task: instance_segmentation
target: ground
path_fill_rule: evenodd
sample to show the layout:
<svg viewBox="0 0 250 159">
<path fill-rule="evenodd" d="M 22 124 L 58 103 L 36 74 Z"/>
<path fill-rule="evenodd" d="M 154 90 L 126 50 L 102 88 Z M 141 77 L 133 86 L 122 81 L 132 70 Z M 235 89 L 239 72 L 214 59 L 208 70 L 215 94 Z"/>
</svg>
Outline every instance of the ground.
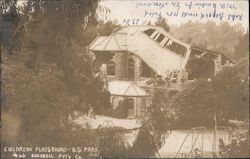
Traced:
<svg viewBox="0 0 250 159">
<path fill-rule="evenodd" d="M 195 148 L 203 149 L 204 155 L 204 156 L 211 157 L 213 138 L 213 136 L 214 130 L 204 131 L 200 133 L 197 131 L 193 132 L 192 134 L 190 130 L 175 130 L 171 132 L 171 133 L 167 138 L 165 143 L 161 149 L 159 151 L 159 156 L 155 156 L 158 157 L 175 157 L 176 154 L 180 148 L 183 142 L 184 142 L 184 143 L 180 151 L 180 152 L 185 153 L 186 153 L 190 152 L 191 146 L 192 145 L 194 145 L 194 149 Z M 96 129 L 101 126 L 102 127 L 121 127 L 127 129 L 131 129 L 135 128 L 140 127 L 140 125 L 137 119 L 118 119 L 110 117 L 104 116 L 93 116 L 91 117 L 83 115 L 75 119 L 74 122 L 79 125 L 83 127 L 92 129 Z M 129 144 L 132 144 L 135 138 L 138 131 L 132 131 L 126 135 Z M 219 131 L 217 135 L 217 138 L 222 138 L 228 142 L 228 133 L 223 131 Z M 185 143 L 184 141 L 185 137 L 186 139 Z M 192 142 L 196 144 L 191 144 Z M 204 142 L 203 147 L 202 146 L 202 142 L 203 144 Z"/>
<path fill-rule="evenodd" d="M 126 129 L 130 129 L 138 127 L 140 127 L 140 125 L 137 121 L 136 119 L 119 119 L 106 116 L 97 116 L 99 115 L 93 116 L 88 116 L 82 115 L 84 116 L 80 116 L 74 120 L 75 123 L 81 125 L 83 127 L 87 127 L 91 129 L 97 129 L 100 125 L 104 127 L 121 127 Z"/>
</svg>

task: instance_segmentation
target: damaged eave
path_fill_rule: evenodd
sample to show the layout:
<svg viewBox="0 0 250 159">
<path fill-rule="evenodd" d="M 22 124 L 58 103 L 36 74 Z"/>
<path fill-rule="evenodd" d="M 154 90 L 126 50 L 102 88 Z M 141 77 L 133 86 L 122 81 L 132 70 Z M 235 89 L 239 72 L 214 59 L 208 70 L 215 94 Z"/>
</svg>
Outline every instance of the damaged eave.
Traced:
<svg viewBox="0 0 250 159">
<path fill-rule="evenodd" d="M 192 49 L 198 50 L 205 53 L 202 53 L 202 56 L 209 55 L 207 54 L 213 55 L 217 55 L 215 56 L 220 55 L 221 55 L 221 57 L 225 59 L 230 61 L 230 63 L 235 64 L 235 62 L 222 53 L 217 51 L 210 50 L 198 47 L 199 46 L 191 46 L 191 50 Z"/>
</svg>

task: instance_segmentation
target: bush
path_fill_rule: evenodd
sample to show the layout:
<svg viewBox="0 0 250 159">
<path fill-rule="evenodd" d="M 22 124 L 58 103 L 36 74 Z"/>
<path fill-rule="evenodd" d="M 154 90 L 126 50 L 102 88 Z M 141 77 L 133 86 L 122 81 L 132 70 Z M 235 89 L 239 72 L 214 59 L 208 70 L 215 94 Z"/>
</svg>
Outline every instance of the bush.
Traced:
<svg viewBox="0 0 250 159">
<path fill-rule="evenodd" d="M 238 127 L 234 130 L 232 135 L 232 139 L 230 143 L 224 146 L 223 142 L 220 147 L 221 148 L 219 152 L 220 156 L 220 157 L 231 158 L 248 158 L 250 154 L 249 153 L 249 127 L 248 129 L 249 122 L 247 121 L 248 122 L 244 122 L 244 125 L 240 127 Z"/>
<path fill-rule="evenodd" d="M 126 141 L 124 137 L 122 135 L 114 133 L 114 134 L 105 135 L 99 138 L 98 148 L 99 150 L 99 155 L 97 156 L 101 157 L 110 158 L 110 157 L 115 158 L 125 157 L 127 148 L 126 147 L 125 142 L 126 144 Z"/>
</svg>

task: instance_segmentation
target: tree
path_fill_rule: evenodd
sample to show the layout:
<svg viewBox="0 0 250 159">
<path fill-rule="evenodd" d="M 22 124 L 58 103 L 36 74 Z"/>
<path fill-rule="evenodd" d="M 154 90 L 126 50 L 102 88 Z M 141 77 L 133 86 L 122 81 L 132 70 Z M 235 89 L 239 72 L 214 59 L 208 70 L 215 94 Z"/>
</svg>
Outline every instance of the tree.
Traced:
<svg viewBox="0 0 250 159">
<path fill-rule="evenodd" d="M 136 139 L 133 144 L 133 146 L 130 151 L 131 152 L 133 157 L 147 157 L 153 157 L 157 154 L 159 149 L 162 147 L 165 142 L 165 140 L 170 133 L 172 129 L 173 117 L 173 115 L 171 111 L 167 106 L 166 108 L 166 97 L 163 92 L 159 91 L 156 90 L 156 91 L 153 97 L 152 105 L 148 108 L 148 112 L 146 115 L 146 117 L 141 120 L 142 126 L 142 127 L 139 131 Z"/>
<path fill-rule="evenodd" d="M 148 108 L 148 112 L 146 113 L 146 117 L 140 120 L 141 124 L 141 127 L 125 130 L 115 130 L 109 129 L 105 131 L 107 132 L 102 134 L 105 136 L 102 136 L 100 141 L 99 148 L 101 151 L 101 157 L 114 157 L 145 158 L 154 157 L 158 154 L 158 150 L 162 147 L 165 142 L 165 140 L 171 132 L 173 119 L 173 114 L 166 105 L 166 97 L 163 92 L 158 91 L 154 94 L 152 105 Z M 124 138 L 126 133 L 130 133 L 132 131 L 136 131 L 137 135 L 132 145 L 128 144 L 129 142 Z"/>
<path fill-rule="evenodd" d="M 164 29 L 168 32 L 170 32 L 170 26 L 168 24 L 166 19 L 161 17 L 159 17 L 155 23 L 156 26 L 160 26 L 164 28 L 162 29 Z"/>
<path fill-rule="evenodd" d="M 16 140 L 19 142 L 43 144 L 45 142 L 52 142 L 56 143 L 58 139 L 58 135 L 55 133 L 64 129 L 67 125 L 67 118 L 77 104 L 77 98 L 71 97 L 68 95 L 64 84 L 61 79 L 64 73 L 55 65 L 51 64 L 42 64 L 39 72 L 34 72 L 25 66 L 20 59 L 21 54 L 9 57 L 4 57 L 3 61 L 4 61 L 2 69 L 2 85 L 4 102 L 2 104 L 3 114 L 8 113 L 11 118 L 16 117 L 19 119 L 19 128 L 17 138 Z M 46 136 L 46 141 L 40 136 L 42 135 Z"/>
<path fill-rule="evenodd" d="M 221 155 L 218 157 L 231 158 L 247 158 L 249 155 L 249 122 L 250 121 L 246 122 L 242 125 L 239 127 L 240 126 L 236 126 L 236 129 L 233 131 L 232 136 L 232 140 L 224 146 L 221 146 L 221 149 L 219 153 Z"/>
<path fill-rule="evenodd" d="M 16 35 L 16 31 L 19 25 L 20 21 L 20 17 L 18 13 L 17 0 L 4 0 L 0 2 L 0 11 L 1 15 L 0 20 L 2 32 L 1 35 L 1 44 L 4 48 L 8 49 L 9 53 L 12 53 L 12 50 L 18 46 L 20 45 L 20 43 L 18 38 Z"/>
<path fill-rule="evenodd" d="M 233 119 L 244 120 L 248 117 L 248 113 L 245 113 L 249 106 L 248 103 L 249 99 L 248 94 L 248 85 L 249 83 L 247 75 L 243 76 L 237 69 L 237 67 L 227 68 L 216 76 L 212 78 L 210 83 L 207 79 L 200 79 L 186 87 L 184 90 L 176 94 L 169 102 L 169 106 L 175 109 L 175 113 L 178 119 L 175 122 L 175 126 L 183 127 L 206 126 L 213 126 L 213 121 L 215 110 L 217 113 L 219 124 L 227 124 L 228 119 Z"/>
<path fill-rule="evenodd" d="M 2 104 L 4 114 L 8 114 L 9 119 L 16 117 L 18 120 L 18 131 L 15 140 L 10 140 L 6 139 L 5 143 L 13 142 L 18 143 L 24 143 L 32 145 L 37 144 L 41 145 L 46 144 L 54 145 L 61 144 L 68 142 L 70 147 L 70 142 L 75 141 L 75 144 L 84 143 L 86 139 L 93 141 L 82 128 L 77 132 L 82 132 L 81 139 L 77 140 L 71 135 L 78 134 L 72 130 L 72 126 L 69 122 L 68 117 L 76 110 L 84 111 L 88 105 L 86 100 L 87 88 L 89 84 L 94 78 L 91 67 L 90 58 L 84 47 L 89 42 L 94 39 L 95 33 L 91 36 L 87 37 L 88 30 L 97 23 L 94 16 L 98 1 L 87 0 L 73 1 L 34 1 L 28 0 L 24 7 L 17 10 L 17 1 L 13 0 L 4 2 L 5 11 L 1 10 L 2 15 L 1 24 L 6 25 L 10 23 L 15 24 L 10 30 L 3 28 L 3 35 L 7 35 L 2 40 L 7 42 L 3 47 L 2 62 L 3 60 L 2 75 L 2 80 L 3 86 L 2 97 L 4 101 Z M 11 40 L 16 43 L 10 46 L 8 43 Z M 6 137 L 10 130 L 4 129 Z M 8 17 L 14 17 L 16 18 L 8 19 Z M 14 8 L 14 12 L 13 10 L 7 8 Z"/>
<path fill-rule="evenodd" d="M 224 22 L 217 24 L 213 21 L 209 21 L 205 23 L 199 22 L 194 22 L 190 21 L 188 22 L 183 24 L 171 30 L 171 33 L 176 37 L 183 40 L 185 42 L 205 48 L 224 53 L 226 56 L 232 59 L 238 60 L 238 53 L 235 52 L 235 48 L 238 44 L 240 40 L 244 35 L 244 33 L 242 30 L 242 26 L 238 24 L 232 26 L 228 24 L 230 23 Z"/>
<path fill-rule="evenodd" d="M 154 156 L 158 150 L 156 144 L 154 140 L 154 136 L 152 135 L 148 129 L 143 127 L 139 131 L 135 141 L 134 140 L 133 146 L 130 151 L 132 152 L 129 153 L 129 157 L 144 158 L 154 157 Z"/>
<path fill-rule="evenodd" d="M 111 34 L 114 30 L 115 29 L 119 30 L 117 29 L 121 28 L 121 26 L 112 21 L 108 21 L 104 23 L 102 20 L 101 22 L 99 22 L 97 31 L 100 35 L 107 36 Z"/>
<path fill-rule="evenodd" d="M 214 73 L 215 65 L 214 67 L 214 62 L 213 60 L 202 57 L 192 57 L 189 61 L 186 67 L 186 68 L 188 72 L 190 77 L 196 78 L 200 78 L 204 77 L 208 78 L 209 77 L 213 77 Z"/>
<path fill-rule="evenodd" d="M 239 43 L 236 45 L 235 50 L 235 59 L 246 58 L 248 58 L 249 54 L 249 33 L 247 33 L 241 37 L 240 38 Z"/>
<path fill-rule="evenodd" d="M 98 141 L 99 155 L 100 157 L 111 158 L 116 158 L 127 157 L 128 154 L 126 154 L 128 147 L 127 148 L 128 143 L 127 142 L 124 135 L 122 134 L 116 133 L 112 133 L 112 134 L 101 136 L 99 140 Z M 110 132 L 115 131 L 112 128 L 104 132 L 108 133 L 107 132 L 107 131 Z"/>
</svg>

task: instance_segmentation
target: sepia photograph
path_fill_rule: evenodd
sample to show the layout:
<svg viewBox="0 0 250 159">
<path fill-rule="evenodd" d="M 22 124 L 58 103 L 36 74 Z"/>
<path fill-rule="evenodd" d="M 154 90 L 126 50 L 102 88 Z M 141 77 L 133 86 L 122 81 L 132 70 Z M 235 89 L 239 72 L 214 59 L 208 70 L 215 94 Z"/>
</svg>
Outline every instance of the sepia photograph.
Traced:
<svg viewBox="0 0 250 159">
<path fill-rule="evenodd" d="M 1 119 L 0 125 L 1 159 L 69 159 L 104 158 L 250 158 L 249 121 L 249 0 L 243 0 L 0 0 L 0 51 L 1 55 L 0 82 L 1 93 L 0 97 Z"/>
</svg>

